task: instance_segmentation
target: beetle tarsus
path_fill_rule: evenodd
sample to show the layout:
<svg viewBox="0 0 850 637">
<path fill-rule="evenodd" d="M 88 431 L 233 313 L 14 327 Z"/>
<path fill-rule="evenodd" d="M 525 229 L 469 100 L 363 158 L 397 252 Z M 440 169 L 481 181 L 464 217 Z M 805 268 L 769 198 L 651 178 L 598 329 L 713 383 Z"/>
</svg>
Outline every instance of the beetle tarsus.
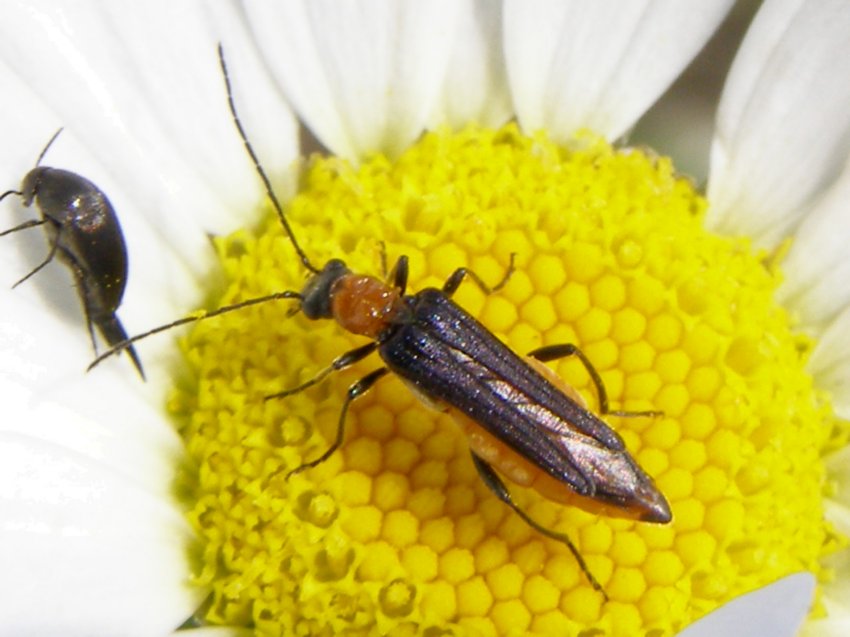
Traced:
<svg viewBox="0 0 850 637">
<path fill-rule="evenodd" d="M 331 445 L 321 456 L 294 469 L 287 474 L 286 479 L 296 474 L 315 467 L 324 462 L 341 446 L 344 436 L 345 423 L 348 410 L 352 402 L 367 392 L 380 379 L 390 372 L 387 368 L 381 367 L 369 373 L 350 386 L 340 413 L 335 440 Z"/>
<path fill-rule="evenodd" d="M 492 467 L 475 453 L 471 453 L 474 464 L 483 482 L 499 499 L 510 507 L 521 519 L 538 532 L 565 545 L 570 550 L 583 574 L 594 589 L 601 593 L 605 600 L 608 601 L 608 597 L 602 586 L 591 572 L 584 559 L 574 544 L 567 535 L 553 531 L 536 522 L 521 509 L 513 500 L 506 486 Z"/>
</svg>

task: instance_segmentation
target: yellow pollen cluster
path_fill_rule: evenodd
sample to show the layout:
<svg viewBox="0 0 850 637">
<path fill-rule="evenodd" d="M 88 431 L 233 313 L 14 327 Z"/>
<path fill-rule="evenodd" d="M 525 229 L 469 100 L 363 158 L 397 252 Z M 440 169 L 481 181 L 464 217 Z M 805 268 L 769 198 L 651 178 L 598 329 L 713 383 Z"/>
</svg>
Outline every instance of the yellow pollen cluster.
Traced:
<svg viewBox="0 0 850 637">
<path fill-rule="evenodd" d="M 263 398 L 308 381 L 340 354 L 369 341 L 345 334 L 335 323 L 290 315 L 294 300 L 268 303 L 198 324 L 183 346 L 191 372 L 171 401 L 196 475 L 190 517 L 203 542 L 198 582 L 213 591 L 203 616 L 209 623 L 250 626 L 260 635 L 670 635 L 730 599 L 800 569 L 824 575 L 818 559 L 838 541 L 823 520 L 824 451 L 835 443 L 837 427 L 828 404 L 802 370 L 808 344 L 790 331 L 786 314 L 772 302 L 777 276 L 744 241 L 713 237 L 701 227 L 705 202 L 666 160 L 634 149 L 619 151 L 588 135 L 566 149 L 508 128 L 428 134 L 393 164 L 379 156 L 355 168 L 335 158 L 312 160 L 286 213 L 304 250 L 319 268 L 328 258 L 343 258 L 354 272 L 382 275 L 382 251 L 390 268 L 401 254 L 410 258 L 409 293 L 442 283 L 457 267 L 469 267 L 490 285 L 500 280 L 514 252 L 516 269 L 504 289 L 487 296 L 472 282 L 463 282 L 454 299 L 518 353 L 557 343 L 577 343 L 600 373 L 614 410 L 661 410 L 663 417 L 606 418 L 672 505 L 673 523 L 660 525 L 602 517 L 544 500 L 536 493 L 508 485 L 523 510 L 545 527 L 570 536 L 610 599 L 607 603 L 589 584 L 565 546 L 534 531 L 490 492 L 477 475 L 464 437 L 450 416 L 428 408 L 390 374 L 350 406 L 342 448 L 326 461 L 287 479 L 287 472 L 322 455 L 334 439 L 347 387 L 382 364 L 376 354 L 304 391 L 270 401 Z M 269 213 L 261 228 L 222 239 L 218 244 L 228 287 L 221 304 L 304 285 L 305 272 L 274 215 Z M 579 361 L 569 359 L 549 364 L 596 409 L 594 388 Z"/>
</svg>

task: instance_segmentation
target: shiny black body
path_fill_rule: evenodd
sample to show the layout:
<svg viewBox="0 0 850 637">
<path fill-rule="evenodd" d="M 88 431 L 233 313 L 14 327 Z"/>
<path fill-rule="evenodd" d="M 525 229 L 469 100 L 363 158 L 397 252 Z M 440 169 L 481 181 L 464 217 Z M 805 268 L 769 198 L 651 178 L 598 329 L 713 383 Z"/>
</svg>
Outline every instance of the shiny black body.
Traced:
<svg viewBox="0 0 850 637">
<path fill-rule="evenodd" d="M 28 173 L 24 179 L 20 191 L 8 191 L 20 195 L 26 208 L 35 203 L 42 216 L 41 222 L 31 221 L 7 232 L 40 225 L 44 226 L 50 245 L 48 258 L 18 283 L 20 283 L 39 270 L 56 256 L 71 269 L 83 307 L 93 344 L 94 340 L 93 327 L 97 328 L 109 345 L 113 346 L 127 339 L 127 335 L 116 314 L 125 290 L 128 266 L 126 246 L 117 216 L 106 195 L 93 183 L 80 175 L 66 170 L 37 166 Z M 144 377 L 142 365 L 131 345 L 127 351 L 140 375 Z"/>
</svg>

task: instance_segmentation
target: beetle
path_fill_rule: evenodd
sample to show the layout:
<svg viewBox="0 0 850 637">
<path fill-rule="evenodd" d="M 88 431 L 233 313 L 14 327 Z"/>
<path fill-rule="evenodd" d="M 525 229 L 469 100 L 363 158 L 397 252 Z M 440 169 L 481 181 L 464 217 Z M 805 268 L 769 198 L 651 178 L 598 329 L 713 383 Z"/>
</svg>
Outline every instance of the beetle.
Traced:
<svg viewBox="0 0 850 637">
<path fill-rule="evenodd" d="M 32 219 L 0 233 L 0 237 L 33 227 L 43 226 L 48 238 L 49 250 L 45 259 L 30 272 L 14 284 L 13 288 L 27 280 L 56 258 L 67 265 L 72 272 L 85 315 L 88 329 L 93 347 L 97 351 L 94 329 L 98 330 L 109 345 L 113 346 L 127 339 L 127 335 L 116 313 L 121 303 L 126 285 L 128 267 L 126 245 L 117 215 L 105 194 L 92 182 L 74 172 L 40 165 L 47 151 L 62 131 L 61 127 L 51 138 L 39 155 L 34 168 L 27 173 L 22 182 L 20 190 L 8 190 L 0 196 L 0 201 L 10 195 L 19 195 L 25 208 L 35 203 L 41 215 L 41 219 Z M 126 350 L 140 376 L 145 379 L 141 362 L 131 344 Z"/>
<path fill-rule="evenodd" d="M 116 348 L 172 327 L 274 299 L 295 299 L 307 320 L 334 319 L 345 331 L 369 338 L 369 343 L 338 356 L 329 366 L 301 385 L 269 396 L 265 400 L 285 397 L 314 386 L 330 375 L 377 353 L 383 364 L 350 386 L 340 411 L 335 438 L 322 455 L 291 470 L 286 478 L 324 463 L 343 444 L 346 419 L 350 405 L 390 372 L 400 378 L 425 404 L 453 415 L 468 439 L 473 463 L 486 486 L 535 530 L 566 545 L 595 589 L 606 595 L 568 536 L 540 526 L 515 503 L 501 475 L 517 485 L 533 488 L 550 500 L 578 506 L 595 513 L 663 524 L 673 519 L 667 500 L 627 450 L 621 437 L 594 413 L 587 409 L 578 395 L 542 363 L 571 355 L 581 360 L 596 388 L 601 414 L 651 416 L 659 412 L 622 412 L 610 410 L 602 379 L 582 351 L 571 343 L 538 348 L 525 357 L 517 355 L 451 298 L 467 276 L 488 294 L 505 285 L 513 269 L 513 256 L 503 279 L 491 289 L 472 271 L 458 267 L 441 288 L 428 288 L 408 294 L 408 258 L 400 256 L 386 281 L 352 272 L 341 259 L 330 259 L 321 269 L 313 265 L 300 247 L 236 113 L 222 48 L 218 51 L 234 123 L 292 246 L 311 275 L 301 291 L 284 291 L 182 319 L 137 336 Z M 95 364 L 113 352 L 106 352 Z"/>
</svg>

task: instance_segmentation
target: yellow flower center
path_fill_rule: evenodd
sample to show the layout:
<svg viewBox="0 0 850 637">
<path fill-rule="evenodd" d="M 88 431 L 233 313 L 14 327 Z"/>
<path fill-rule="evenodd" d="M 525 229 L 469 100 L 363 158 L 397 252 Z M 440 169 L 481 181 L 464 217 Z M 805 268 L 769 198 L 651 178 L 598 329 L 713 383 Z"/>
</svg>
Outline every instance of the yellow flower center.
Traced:
<svg viewBox="0 0 850 637">
<path fill-rule="evenodd" d="M 790 331 L 788 316 L 773 300 L 778 274 L 746 241 L 712 236 L 701 226 L 705 202 L 666 160 L 634 149 L 619 151 L 588 135 L 561 149 L 540 135 L 529 139 L 510 126 L 503 129 L 428 134 L 394 163 L 377 156 L 356 169 L 335 158 L 312 160 L 286 213 L 305 252 L 320 267 L 328 258 L 343 258 L 354 272 L 382 275 L 382 250 L 391 266 L 401 254 L 410 257 L 410 294 L 426 286 L 440 286 L 457 267 L 469 267 L 491 286 L 501 279 L 514 252 L 517 267 L 504 289 L 487 296 L 472 282 L 463 282 L 454 299 L 519 354 L 547 344 L 576 343 L 600 372 L 614 410 L 662 410 L 663 417 L 606 418 L 670 502 L 674 522 L 660 525 L 603 517 L 545 500 L 537 493 L 507 483 L 520 508 L 546 527 L 571 537 L 611 601 L 593 590 L 565 546 L 534 531 L 489 491 L 476 474 L 463 433 L 448 415 L 427 408 L 393 375 L 382 379 L 349 409 L 342 448 L 320 465 L 286 479 L 287 472 L 320 456 L 333 441 L 347 387 L 382 364 L 376 355 L 284 399 L 263 399 L 311 379 L 337 356 L 369 341 L 345 333 L 334 323 L 289 315 L 294 301 L 271 302 L 199 324 L 184 346 L 192 375 L 171 401 L 196 472 L 191 519 L 203 541 L 200 582 L 214 591 L 204 615 L 209 622 L 252 626 L 261 635 L 521 635 L 572 635 L 593 627 L 605 635 L 671 634 L 729 599 L 802 569 L 825 575 L 818 561 L 838 541 L 823 517 L 824 452 L 837 444 L 838 428 L 828 403 L 802 369 L 811 344 Z M 304 285 L 305 271 L 272 213 L 256 232 L 242 231 L 217 243 L 228 284 L 222 304 Z M 597 410 L 594 386 L 579 361 L 569 359 L 548 364 Z"/>
</svg>

